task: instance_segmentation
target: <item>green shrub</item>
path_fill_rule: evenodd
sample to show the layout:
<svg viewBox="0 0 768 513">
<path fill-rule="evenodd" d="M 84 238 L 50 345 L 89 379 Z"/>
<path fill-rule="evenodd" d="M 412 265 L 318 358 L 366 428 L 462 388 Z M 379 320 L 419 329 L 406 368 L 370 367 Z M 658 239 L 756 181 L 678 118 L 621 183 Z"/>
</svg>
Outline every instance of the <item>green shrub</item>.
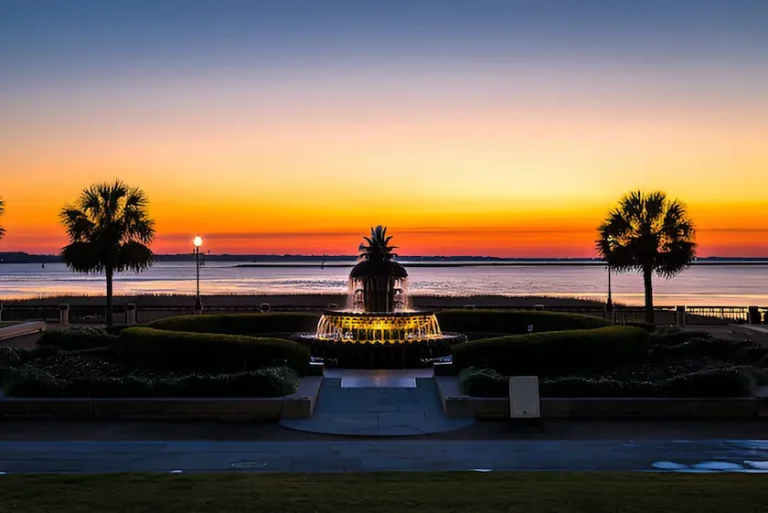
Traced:
<svg viewBox="0 0 768 513">
<path fill-rule="evenodd" d="M 82 326 L 76 326 L 64 329 L 45 331 L 37 343 L 42 346 L 50 346 L 65 350 L 75 350 L 110 346 L 116 343 L 118 337 L 108 334 L 103 328 Z"/>
<path fill-rule="evenodd" d="M 136 327 L 121 331 L 118 346 L 118 354 L 126 363 L 151 368 L 222 373 L 246 371 L 277 364 L 283 364 L 294 369 L 302 374 L 306 371 L 310 359 L 309 350 L 300 344 L 283 339 L 250 337 L 239 335 L 232 335 L 179 332 L 140 327 Z"/>
<path fill-rule="evenodd" d="M 690 398 L 713 397 L 742 397 L 751 396 L 752 382 L 743 368 L 731 366 L 712 368 L 654 381 L 642 380 L 628 380 L 605 377 L 585 377 L 569 376 L 543 381 L 540 391 L 542 397 L 665 397 Z"/>
<path fill-rule="evenodd" d="M 739 397 L 751 395 L 751 381 L 740 366 L 712 369 L 705 369 L 699 372 L 678 376 L 657 385 L 657 396 L 664 397 Z"/>
<path fill-rule="evenodd" d="M 119 335 L 121 331 L 130 327 L 132 326 L 124 324 L 123 324 L 121 325 L 116 325 L 105 327 L 104 329 L 108 334 L 113 335 Z"/>
<path fill-rule="evenodd" d="M 533 325 L 533 333 L 543 332 L 600 328 L 607 326 L 608 322 L 598 317 L 578 314 L 546 311 L 489 309 L 485 310 L 456 309 L 439 311 L 436 315 L 442 330 L 451 332 L 468 333 L 484 332 L 489 333 L 520 334 L 528 333 L 528 327 Z"/>
<path fill-rule="evenodd" d="M 23 397 L 85 397 L 98 398 L 121 397 L 275 397 L 287 395 L 296 391 L 300 379 L 294 370 L 284 367 L 270 367 L 252 371 L 228 374 L 193 374 L 185 375 L 149 376 L 138 374 L 130 374 L 118 376 L 93 374 L 87 375 L 60 376 L 48 370 L 27 366 L 12 371 L 3 381 L 3 389 L 8 396 Z"/>
<path fill-rule="evenodd" d="M 682 343 L 670 346 L 666 345 L 657 345 L 652 348 L 652 355 L 656 357 L 672 359 L 708 358 L 740 364 L 761 366 L 768 356 L 768 347 L 760 343 L 748 341 L 734 341 L 715 338 L 692 338 Z"/>
<path fill-rule="evenodd" d="M 211 314 L 170 317 L 150 322 L 147 326 L 154 329 L 196 333 L 214 333 L 236 335 L 252 335 L 268 333 L 282 333 L 315 331 L 320 317 L 316 314 L 287 312 L 289 313 L 230 314 Z"/>
<path fill-rule="evenodd" d="M 3 391 L 7 396 L 28 397 L 59 397 L 59 390 L 61 385 L 52 374 L 34 367 L 23 366 L 19 368 L 11 370 L 3 375 L 2 382 Z"/>
<path fill-rule="evenodd" d="M 543 381 L 540 388 L 540 396 L 545 397 L 653 397 L 655 392 L 653 383 L 646 381 L 625 381 L 608 378 L 599 378 L 566 376 Z"/>
<path fill-rule="evenodd" d="M 15 364 L 20 363 L 26 360 L 26 355 L 27 351 L 23 349 L 19 348 L 4 346 L 0 346 L 0 368 L 10 366 Z"/>
<path fill-rule="evenodd" d="M 491 369 L 472 367 L 461 370 L 458 377 L 460 388 L 462 394 L 479 397 L 503 397 L 508 396 L 508 378 Z"/>
<path fill-rule="evenodd" d="M 544 377 L 551 376 L 560 376 L 587 370 L 598 370 L 624 364 L 638 362 L 646 356 L 648 347 L 648 334 L 644 329 L 630 327 L 610 326 L 597 329 L 539 333 L 484 339 L 455 345 L 452 349 L 453 363 L 460 369 L 474 366 L 492 368 L 505 375 L 531 374 Z"/>
<path fill-rule="evenodd" d="M 712 338 L 711 334 L 705 331 L 683 330 L 673 327 L 669 327 L 667 328 L 661 328 L 652 333 L 650 337 L 650 343 L 653 345 L 674 346 L 688 341 L 694 339 L 707 339 Z"/>
<path fill-rule="evenodd" d="M 636 327 L 644 329 L 649 332 L 653 332 L 657 330 L 657 329 L 656 325 L 652 323 L 642 322 L 627 322 L 623 324 L 626 326 Z"/>
</svg>

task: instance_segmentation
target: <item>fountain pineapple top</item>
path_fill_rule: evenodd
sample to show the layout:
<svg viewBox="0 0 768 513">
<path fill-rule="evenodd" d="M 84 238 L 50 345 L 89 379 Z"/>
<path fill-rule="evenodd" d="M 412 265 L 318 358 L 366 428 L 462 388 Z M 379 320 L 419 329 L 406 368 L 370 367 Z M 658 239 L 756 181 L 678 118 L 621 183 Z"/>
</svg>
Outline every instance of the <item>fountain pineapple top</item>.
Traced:
<svg viewBox="0 0 768 513">
<path fill-rule="evenodd" d="M 406 291 L 408 273 L 403 266 L 393 259 L 397 256 L 393 251 L 397 247 L 388 245 L 393 236 L 387 236 L 387 228 L 380 226 L 371 229 L 371 237 L 364 237 L 365 242 L 361 243 L 359 247 L 359 263 L 351 270 L 349 278 L 349 296 L 350 302 L 348 306 L 352 311 L 370 313 L 388 313 L 407 310 L 407 302 Z"/>
</svg>

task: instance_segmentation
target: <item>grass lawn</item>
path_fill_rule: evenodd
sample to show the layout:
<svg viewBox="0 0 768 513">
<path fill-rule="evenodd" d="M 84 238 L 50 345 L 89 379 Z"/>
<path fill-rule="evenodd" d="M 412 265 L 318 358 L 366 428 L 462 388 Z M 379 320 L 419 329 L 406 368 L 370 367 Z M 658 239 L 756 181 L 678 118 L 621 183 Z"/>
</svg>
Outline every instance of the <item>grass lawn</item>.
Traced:
<svg viewBox="0 0 768 513">
<path fill-rule="evenodd" d="M 635 513 L 735 512 L 742 513 L 768 511 L 768 476 L 754 474 L 559 473 L 493 473 L 252 474 L 178 474 L 46 475 L 0 475 L 0 511 L 5 512 L 163 512 L 235 512 L 368 513 L 471 512 L 475 513 L 612 512 Z"/>
</svg>

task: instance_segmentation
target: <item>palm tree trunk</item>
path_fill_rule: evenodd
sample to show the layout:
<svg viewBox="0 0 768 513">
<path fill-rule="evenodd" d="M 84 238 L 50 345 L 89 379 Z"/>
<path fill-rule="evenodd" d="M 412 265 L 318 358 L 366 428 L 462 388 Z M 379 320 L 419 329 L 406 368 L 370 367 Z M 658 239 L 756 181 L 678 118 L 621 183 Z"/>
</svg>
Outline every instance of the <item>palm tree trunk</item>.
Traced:
<svg viewBox="0 0 768 513">
<path fill-rule="evenodd" d="M 654 323 L 653 287 L 652 279 L 653 273 L 653 269 L 647 267 L 643 269 L 644 286 L 645 292 L 645 318 L 647 323 Z"/>
<path fill-rule="evenodd" d="M 113 270 L 111 267 L 107 267 L 105 271 L 106 273 L 106 325 L 109 327 L 113 325 Z"/>
</svg>

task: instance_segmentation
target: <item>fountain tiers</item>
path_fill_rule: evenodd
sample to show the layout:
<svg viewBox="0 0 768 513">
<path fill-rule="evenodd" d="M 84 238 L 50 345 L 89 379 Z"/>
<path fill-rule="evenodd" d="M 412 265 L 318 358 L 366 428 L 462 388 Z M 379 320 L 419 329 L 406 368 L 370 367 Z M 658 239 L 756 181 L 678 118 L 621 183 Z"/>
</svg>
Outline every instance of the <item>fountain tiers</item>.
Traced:
<svg viewBox="0 0 768 513">
<path fill-rule="evenodd" d="M 388 344 L 399 344 L 423 341 L 438 340 L 449 342 L 462 340 L 464 336 L 451 334 L 442 334 L 435 313 L 427 311 L 400 311 L 384 313 L 366 312 L 357 312 L 338 310 L 326 310 L 321 319 L 314 337 L 319 340 L 347 342 L 355 342 L 365 344 L 383 343 Z"/>
</svg>

